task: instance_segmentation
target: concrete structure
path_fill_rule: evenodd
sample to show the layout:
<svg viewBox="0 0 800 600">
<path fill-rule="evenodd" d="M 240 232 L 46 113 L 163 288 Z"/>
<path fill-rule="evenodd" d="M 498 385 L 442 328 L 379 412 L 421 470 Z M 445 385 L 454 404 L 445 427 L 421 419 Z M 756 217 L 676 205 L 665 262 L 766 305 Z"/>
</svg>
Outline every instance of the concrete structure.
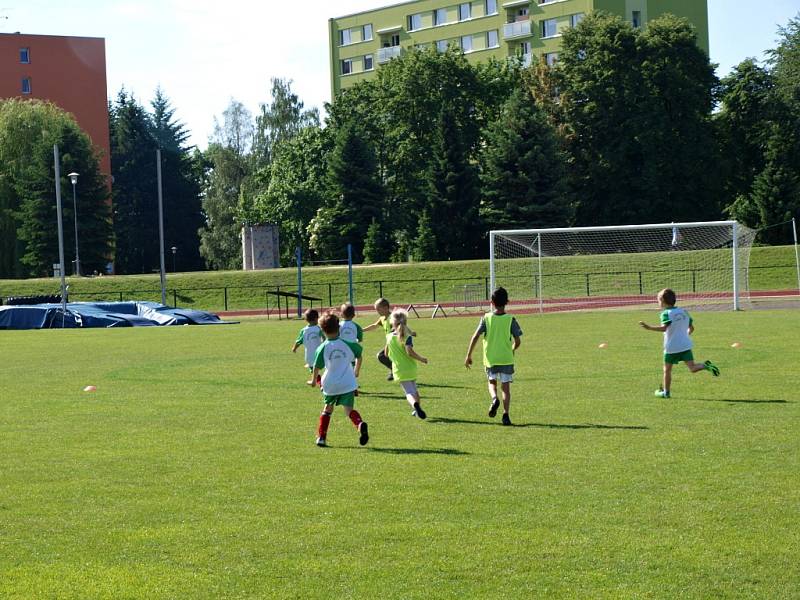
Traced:
<svg viewBox="0 0 800 600">
<path fill-rule="evenodd" d="M 50 101 L 74 116 L 78 124 L 88 135 L 100 152 L 100 169 L 107 176 L 110 186 L 110 142 L 107 99 L 105 44 L 104 38 L 71 37 L 1 33 L 0 38 L 0 98 L 33 98 Z"/>
<path fill-rule="evenodd" d="M 277 225 L 258 225 L 256 226 L 243 226 L 242 231 L 242 242 L 243 270 L 255 270 L 280 268 L 279 229 Z"/>
<path fill-rule="evenodd" d="M 333 95 L 359 81 L 371 77 L 380 66 L 412 47 L 436 45 L 442 50 L 450 44 L 459 45 L 470 60 L 481 61 L 491 57 L 502 59 L 520 54 L 526 63 L 543 58 L 551 63 L 557 59 L 562 31 L 576 24 L 586 13 L 597 10 L 620 15 L 638 27 L 667 12 L 686 18 L 696 27 L 699 46 L 709 53 L 707 0 L 472 0 L 459 2 L 455 0 L 413 0 L 329 20 L 330 62 Z"/>
</svg>

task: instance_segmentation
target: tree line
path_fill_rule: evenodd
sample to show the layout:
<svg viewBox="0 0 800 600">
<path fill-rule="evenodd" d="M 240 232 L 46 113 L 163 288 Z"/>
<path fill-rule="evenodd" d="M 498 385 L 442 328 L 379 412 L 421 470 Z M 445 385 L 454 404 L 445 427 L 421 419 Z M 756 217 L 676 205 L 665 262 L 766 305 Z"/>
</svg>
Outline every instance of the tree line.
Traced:
<svg viewBox="0 0 800 600">
<path fill-rule="evenodd" d="M 93 193 L 82 193 L 80 213 L 92 214 L 92 242 L 81 239 L 82 263 L 99 264 L 112 253 L 118 273 L 148 272 L 158 268 L 155 171 L 155 148 L 163 150 L 166 246 L 176 246 L 178 270 L 241 268 L 241 225 L 271 223 L 280 227 L 282 264 L 290 265 L 298 245 L 308 260 L 340 260 L 351 243 L 357 261 L 455 260 L 487 256 L 486 234 L 489 229 L 734 219 L 758 229 L 800 216 L 800 17 L 780 29 L 778 44 L 763 64 L 748 58 L 720 81 L 688 22 L 667 14 L 640 30 L 616 16 L 593 12 L 563 35 L 559 60 L 553 68 L 539 63 L 525 69 L 520 60 L 492 61 L 471 65 L 459 50 L 413 49 L 379 69 L 373 78 L 343 91 L 327 105 L 324 123 L 316 110 L 307 110 L 288 80 L 272 79 L 271 101 L 261 104 L 255 116 L 234 99 L 215 123 L 214 134 L 203 152 L 187 145 L 189 135 L 164 93 L 158 89 L 148 111 L 123 89 L 109 106 L 113 191 L 110 215 L 99 175 Z M 19 100 L 0 103 L 0 234 L 3 248 L 0 276 L 44 274 L 52 261 L 52 159 L 48 166 L 46 145 L 63 138 L 65 158 L 81 155 L 78 171 L 92 173 L 98 161 L 83 133 L 51 104 L 27 111 Z M 763 241 L 787 244 L 787 228 L 766 229 Z M 34 127 L 43 133 L 20 141 Z"/>
</svg>

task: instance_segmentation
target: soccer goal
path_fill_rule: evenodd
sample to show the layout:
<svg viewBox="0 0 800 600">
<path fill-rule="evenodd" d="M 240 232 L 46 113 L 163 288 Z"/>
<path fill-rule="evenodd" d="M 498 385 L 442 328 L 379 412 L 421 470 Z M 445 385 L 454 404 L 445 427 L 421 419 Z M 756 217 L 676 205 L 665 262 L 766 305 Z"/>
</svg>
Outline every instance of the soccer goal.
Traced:
<svg viewBox="0 0 800 600">
<path fill-rule="evenodd" d="M 490 282 L 493 289 L 501 285 L 507 289 L 513 305 L 525 306 L 539 311 L 574 310 L 652 305 L 654 295 L 661 289 L 669 287 L 677 293 L 681 305 L 698 308 L 738 310 L 749 298 L 749 279 L 748 274 L 750 251 L 756 232 L 734 221 L 709 222 L 490 231 Z"/>
</svg>

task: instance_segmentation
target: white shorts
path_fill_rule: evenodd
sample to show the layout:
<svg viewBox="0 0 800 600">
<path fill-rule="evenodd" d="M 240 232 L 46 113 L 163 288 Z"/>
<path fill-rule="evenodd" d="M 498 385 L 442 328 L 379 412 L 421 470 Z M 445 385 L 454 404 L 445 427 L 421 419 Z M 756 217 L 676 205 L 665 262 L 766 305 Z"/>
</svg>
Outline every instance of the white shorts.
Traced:
<svg viewBox="0 0 800 600">
<path fill-rule="evenodd" d="M 509 383 L 513 382 L 513 374 L 507 373 L 500 373 L 487 369 L 487 379 L 490 381 L 498 381 L 502 384 L 503 383 Z"/>
<path fill-rule="evenodd" d="M 403 381 L 399 382 L 404 391 L 406 395 L 416 396 L 418 393 L 416 382 L 412 380 L 413 381 Z"/>
</svg>

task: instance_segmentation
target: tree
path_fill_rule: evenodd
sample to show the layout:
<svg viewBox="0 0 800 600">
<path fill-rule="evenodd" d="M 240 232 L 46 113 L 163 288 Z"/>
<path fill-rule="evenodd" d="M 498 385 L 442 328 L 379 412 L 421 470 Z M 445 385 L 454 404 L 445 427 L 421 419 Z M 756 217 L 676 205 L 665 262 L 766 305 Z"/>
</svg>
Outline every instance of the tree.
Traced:
<svg viewBox="0 0 800 600">
<path fill-rule="evenodd" d="M 427 211 L 423 211 L 420 217 L 411 253 L 414 260 L 419 262 L 426 261 L 441 260 L 437 248 L 437 240 Z"/>
<path fill-rule="evenodd" d="M 251 171 L 249 155 L 251 149 L 254 128 L 251 113 L 239 102 L 232 99 L 228 107 L 223 113 L 223 122 L 219 123 L 215 117 L 215 132 L 205 156 L 208 166 L 208 172 L 203 193 L 204 224 L 199 231 L 201 242 L 200 252 L 209 267 L 216 269 L 235 269 L 241 267 L 241 224 L 238 214 L 238 208 L 241 191 Z"/>
<path fill-rule="evenodd" d="M 73 223 L 74 217 L 71 187 L 67 174 L 72 171 L 80 173 L 77 201 L 77 214 L 82 272 L 102 270 L 111 255 L 112 241 L 107 180 L 100 171 L 98 154 L 87 135 L 82 131 L 72 117 L 51 103 L 34 100 L 13 99 L 0 102 L 0 221 L 2 256 L 0 263 L 1 276 L 47 276 L 58 259 L 57 211 L 54 196 L 53 146 L 58 144 L 60 152 L 62 181 L 65 260 L 69 263 L 75 243 Z"/>
<path fill-rule="evenodd" d="M 381 222 L 373 218 L 366 235 L 363 252 L 364 258 L 364 263 L 384 263 L 389 261 L 391 257 L 391 252 L 390 241 Z"/>
<path fill-rule="evenodd" d="M 571 209 L 566 188 L 565 156 L 561 149 L 554 129 L 527 90 L 520 88 L 513 93 L 500 117 L 489 128 L 486 135 L 486 145 L 482 154 L 482 169 L 481 176 L 483 197 L 481 207 L 481 214 L 489 229 L 512 229 L 568 226 L 571 219 Z"/>
</svg>

